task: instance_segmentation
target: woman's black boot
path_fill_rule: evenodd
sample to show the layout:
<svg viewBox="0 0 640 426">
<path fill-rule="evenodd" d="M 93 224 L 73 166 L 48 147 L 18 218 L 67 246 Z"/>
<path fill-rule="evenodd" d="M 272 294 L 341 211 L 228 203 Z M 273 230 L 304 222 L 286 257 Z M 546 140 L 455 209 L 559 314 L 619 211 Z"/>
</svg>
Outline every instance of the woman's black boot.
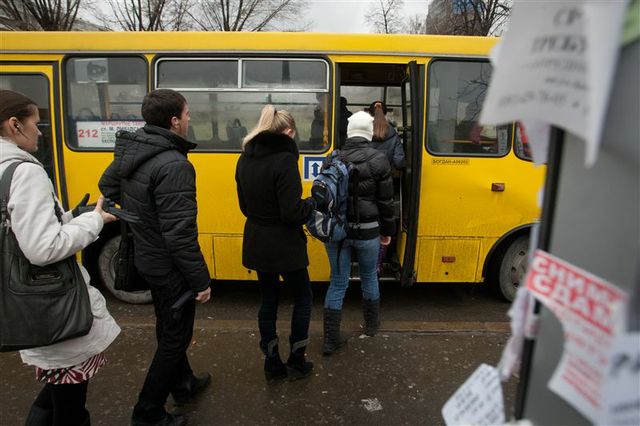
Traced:
<svg viewBox="0 0 640 426">
<path fill-rule="evenodd" d="M 265 353 L 264 373 L 267 381 L 273 380 L 279 378 L 283 378 L 287 376 L 287 369 L 280 357 L 277 337 L 268 343 Z"/>
<path fill-rule="evenodd" d="M 306 347 L 309 342 L 308 338 L 301 341 L 291 343 L 291 352 L 288 360 L 286 364 L 287 376 L 289 381 L 292 381 L 308 377 L 312 374 L 313 368 L 313 363 L 306 361 L 305 354 Z"/>
<path fill-rule="evenodd" d="M 327 356 L 332 354 L 346 343 L 347 339 L 343 337 L 340 331 L 341 317 L 341 310 L 337 310 L 326 308 L 325 307 L 323 320 L 324 326 L 324 340 L 322 350 L 323 355 Z"/>
<path fill-rule="evenodd" d="M 378 332 L 380 323 L 379 318 L 380 303 L 380 299 L 374 300 L 369 300 L 363 299 L 363 311 L 365 323 L 364 326 L 364 334 L 368 336 L 373 337 Z"/>
</svg>

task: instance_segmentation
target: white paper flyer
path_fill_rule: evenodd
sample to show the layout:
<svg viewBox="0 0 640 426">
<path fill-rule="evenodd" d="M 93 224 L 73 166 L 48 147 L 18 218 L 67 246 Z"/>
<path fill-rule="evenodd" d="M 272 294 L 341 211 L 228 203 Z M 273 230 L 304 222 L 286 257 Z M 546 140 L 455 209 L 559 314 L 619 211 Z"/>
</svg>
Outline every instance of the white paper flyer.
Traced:
<svg viewBox="0 0 640 426">
<path fill-rule="evenodd" d="M 481 115 L 480 122 L 488 124 L 499 124 L 528 119 L 533 145 L 544 146 L 546 142 L 537 138 L 540 134 L 534 120 L 559 126 L 585 139 L 587 145 L 585 161 L 587 165 L 595 164 L 618 52 L 627 0 L 600 1 L 596 0 L 549 1 L 545 0 L 515 0 L 509 29 L 501 41 L 499 51 L 495 53 L 495 68 Z M 539 159 L 543 155 L 533 155 Z"/>
<path fill-rule="evenodd" d="M 486 364 L 481 364 L 467 380 L 450 398 L 443 407 L 442 414 L 447 425 L 474 425 L 479 426 L 500 425 L 505 422 L 504 405 L 502 389 L 497 369 Z"/>
</svg>

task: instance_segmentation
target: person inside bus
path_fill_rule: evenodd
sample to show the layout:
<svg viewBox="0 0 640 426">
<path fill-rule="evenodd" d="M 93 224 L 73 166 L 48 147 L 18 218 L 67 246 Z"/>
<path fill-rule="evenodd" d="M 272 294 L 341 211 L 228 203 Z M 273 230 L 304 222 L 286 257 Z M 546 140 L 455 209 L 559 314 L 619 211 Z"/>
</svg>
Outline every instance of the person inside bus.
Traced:
<svg viewBox="0 0 640 426">
<path fill-rule="evenodd" d="M 44 266 L 74 255 L 96 240 L 104 224 L 116 220 L 114 216 L 102 211 L 103 197 L 99 198 L 93 211 L 74 216 L 72 211 L 63 213 L 52 184 L 42 165 L 33 155 L 37 149 L 40 133 L 38 129 L 39 113 L 35 102 L 20 93 L 8 90 L 0 90 L 0 176 L 13 162 L 22 162 L 15 170 L 11 184 L 7 208 L 11 218 L 11 228 L 24 255 L 34 265 Z M 94 318 L 91 329 L 87 335 L 46 346 L 19 351 L 23 362 L 36 367 L 36 377 L 44 386 L 31 407 L 26 421 L 26 425 L 90 425 L 90 417 L 85 405 L 89 381 L 106 362 L 104 352 L 120 333 L 120 329 L 107 310 L 105 299 L 98 290 L 89 285 L 90 276 L 80 264 L 80 269 L 87 286 Z M 61 214 L 61 220 L 57 218 L 56 211 Z M 25 315 L 38 315 L 37 311 Z"/>
<path fill-rule="evenodd" d="M 372 146 L 376 149 L 384 153 L 392 167 L 394 177 L 400 176 L 401 171 L 405 166 L 405 155 L 402 141 L 395 129 L 389 122 L 387 118 L 388 109 L 385 103 L 381 101 L 373 101 L 369 107 L 369 114 L 374 117 L 373 130 Z M 381 245 L 376 269 L 379 276 L 382 272 L 382 266 L 387 255 L 387 249 L 390 245 Z M 394 200 L 398 200 L 398 202 L 394 202 L 394 207 L 398 206 L 395 211 L 396 218 L 399 218 L 399 192 L 400 188 L 399 179 L 394 179 Z"/>
<path fill-rule="evenodd" d="M 340 126 L 339 130 L 340 136 L 340 146 L 343 145 L 347 138 L 348 118 L 353 114 L 348 108 L 348 102 L 346 98 L 341 96 L 340 99 Z"/>
<path fill-rule="evenodd" d="M 347 341 L 340 334 L 341 312 L 344 298 L 349 282 L 352 252 L 357 255 L 363 297 L 364 333 L 369 336 L 375 336 L 379 327 L 379 314 L 380 300 L 379 285 L 376 267 L 380 244 L 387 245 L 395 231 L 396 224 L 393 205 L 393 184 L 391 174 L 391 167 L 385 155 L 371 146 L 370 142 L 373 136 L 373 117 L 362 110 L 352 115 L 348 120 L 347 139 L 341 150 L 341 159 L 353 165 L 357 171 L 358 178 L 356 186 L 350 181 L 347 217 L 348 221 L 347 239 L 340 242 L 325 243 L 331 269 L 330 285 L 325 297 L 324 310 L 324 342 L 322 350 L 324 355 L 331 355 Z"/>
<path fill-rule="evenodd" d="M 278 110 L 272 105 L 267 105 L 263 108 L 257 126 L 244 138 L 243 151 L 237 164 L 235 177 L 240 208 L 246 219 L 243 238 L 242 263 L 247 269 L 256 270 L 262 294 L 262 303 L 257 317 L 260 335 L 260 348 L 265 356 L 264 373 L 267 380 L 286 377 L 291 381 L 312 375 L 313 363 L 306 361 L 305 352 L 309 342 L 308 332 L 312 305 L 312 294 L 307 267 L 309 263 L 307 254 L 306 239 L 302 226 L 315 207 L 313 198 L 302 199 L 302 188 L 298 166 L 299 153 L 295 142 L 296 126 L 292 115 L 284 110 Z M 279 277 L 284 279 L 284 284 L 293 290 L 295 301 L 291 320 L 290 349 L 288 360 L 285 365 L 280 356 L 276 322 L 280 291 Z"/>
<path fill-rule="evenodd" d="M 167 88 L 150 91 L 143 99 L 141 112 L 146 124 L 135 132 L 119 131 L 116 135 L 114 159 L 99 180 L 99 187 L 103 194 L 137 215 L 141 223 L 130 223 L 135 249 L 134 264 L 138 272 L 149 284 L 155 310 L 157 348 L 132 414 L 132 425 L 183 425 L 186 421 L 183 415 L 169 414 L 164 407 L 170 392 L 178 405 L 191 400 L 210 383 L 211 377 L 208 371 L 194 376 L 187 355 L 193 333 L 195 313 L 195 302 L 206 303 L 210 297 L 210 276 L 198 241 L 195 171 L 186 154 L 197 145 L 186 140 L 189 124 L 189 108 L 183 95 Z M 186 302 L 178 307 L 174 306 L 186 298 Z"/>
</svg>

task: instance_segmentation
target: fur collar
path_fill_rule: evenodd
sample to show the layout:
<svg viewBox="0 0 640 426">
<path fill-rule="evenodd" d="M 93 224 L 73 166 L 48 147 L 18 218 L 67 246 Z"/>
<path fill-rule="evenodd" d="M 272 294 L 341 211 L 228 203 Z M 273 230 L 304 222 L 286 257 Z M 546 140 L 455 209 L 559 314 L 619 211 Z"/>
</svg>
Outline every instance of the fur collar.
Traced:
<svg viewBox="0 0 640 426">
<path fill-rule="evenodd" d="M 278 153 L 284 152 L 288 152 L 294 155 L 298 160 L 299 154 L 297 146 L 294 140 L 285 134 L 268 132 L 265 131 L 258 134 L 245 145 L 244 154 L 249 157 L 264 157 Z"/>
</svg>

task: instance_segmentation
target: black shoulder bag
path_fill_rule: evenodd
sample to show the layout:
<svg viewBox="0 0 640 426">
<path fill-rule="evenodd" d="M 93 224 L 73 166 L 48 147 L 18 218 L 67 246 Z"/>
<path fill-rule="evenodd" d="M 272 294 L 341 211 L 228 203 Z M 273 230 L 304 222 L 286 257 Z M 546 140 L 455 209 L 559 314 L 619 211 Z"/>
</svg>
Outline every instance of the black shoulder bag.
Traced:
<svg viewBox="0 0 640 426">
<path fill-rule="evenodd" d="M 11 220 L 8 210 L 8 201 L 11 182 L 15 170 L 21 162 L 14 162 L 6 168 L 0 181 L 0 280 L 0 352 L 5 352 L 45 346 L 88 334 L 92 326 L 93 318 L 87 287 L 74 255 L 60 261 L 41 267 L 32 265 L 21 251 L 11 227 Z M 54 202 L 56 216 L 60 222 L 62 213 Z"/>
</svg>

